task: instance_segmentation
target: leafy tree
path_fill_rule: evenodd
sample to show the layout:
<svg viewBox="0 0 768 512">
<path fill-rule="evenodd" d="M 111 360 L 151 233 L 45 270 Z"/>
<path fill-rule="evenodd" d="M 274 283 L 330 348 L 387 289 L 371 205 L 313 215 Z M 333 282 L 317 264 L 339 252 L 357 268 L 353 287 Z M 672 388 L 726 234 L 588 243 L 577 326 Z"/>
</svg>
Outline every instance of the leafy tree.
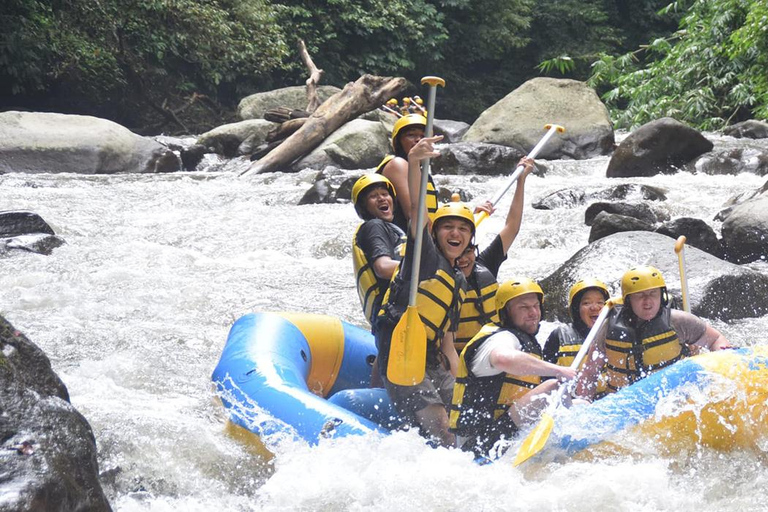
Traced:
<svg viewBox="0 0 768 512">
<path fill-rule="evenodd" d="M 717 129 L 731 122 L 749 117 L 753 113 L 765 116 L 768 103 L 765 69 L 768 52 L 766 48 L 768 40 L 764 28 L 768 19 L 764 0 L 697 0 L 688 2 L 675 2 L 663 11 L 685 10 L 677 32 L 669 38 L 658 38 L 634 52 L 617 57 L 604 55 L 594 65 L 590 83 L 597 87 L 607 85 L 613 87 L 603 95 L 619 127 L 633 127 L 664 116 L 670 116 L 704 129 Z"/>
</svg>

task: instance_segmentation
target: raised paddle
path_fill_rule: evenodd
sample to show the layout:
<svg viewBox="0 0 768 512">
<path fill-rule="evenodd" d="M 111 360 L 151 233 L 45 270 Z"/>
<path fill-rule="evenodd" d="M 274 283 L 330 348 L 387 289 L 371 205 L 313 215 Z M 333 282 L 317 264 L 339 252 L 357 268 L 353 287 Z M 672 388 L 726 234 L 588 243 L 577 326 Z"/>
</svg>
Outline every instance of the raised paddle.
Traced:
<svg viewBox="0 0 768 512">
<path fill-rule="evenodd" d="M 424 378 L 426 366 L 426 349 L 427 335 L 416 304 L 419 280 L 419 271 L 424 230 L 426 194 L 430 163 L 427 157 L 421 163 L 421 178 L 419 192 L 419 203 L 416 224 L 417 228 L 413 255 L 408 307 L 394 328 L 391 339 L 387 371 L 387 379 L 392 383 L 403 386 L 412 386 L 421 382 Z M 437 85 L 445 86 L 444 80 L 438 77 L 429 76 L 422 78 L 421 83 L 429 85 L 427 120 L 425 136 L 431 138 L 433 130 L 435 98 Z"/>
<path fill-rule="evenodd" d="M 686 274 L 685 269 L 684 252 L 684 248 L 687 238 L 682 234 L 676 241 L 674 249 L 678 257 L 679 269 L 681 284 L 681 291 L 683 302 L 683 311 L 690 313 L 690 307 Z"/>
<path fill-rule="evenodd" d="M 554 425 L 554 413 L 561 404 L 563 395 L 566 390 L 570 390 L 574 381 L 573 380 L 561 385 L 556 392 L 553 400 L 544 412 L 539 422 L 522 443 L 514 461 L 514 466 L 518 466 L 542 450 L 550 435 Z M 610 311 L 619 299 L 609 299 L 605 304 L 570 366 L 573 370 L 578 369 L 589 350 L 597 334 L 605 322 Z"/>
<path fill-rule="evenodd" d="M 548 130 L 527 156 L 529 158 L 534 159 L 549 140 L 553 136 L 555 132 L 564 134 L 565 130 L 562 126 L 554 124 L 547 124 L 544 128 Z M 518 165 L 508 180 L 504 185 L 497 193 L 491 201 L 494 208 L 500 200 L 517 180 L 524 170 L 524 165 Z M 481 212 L 476 215 L 475 221 L 476 227 L 488 216 L 488 212 Z"/>
</svg>

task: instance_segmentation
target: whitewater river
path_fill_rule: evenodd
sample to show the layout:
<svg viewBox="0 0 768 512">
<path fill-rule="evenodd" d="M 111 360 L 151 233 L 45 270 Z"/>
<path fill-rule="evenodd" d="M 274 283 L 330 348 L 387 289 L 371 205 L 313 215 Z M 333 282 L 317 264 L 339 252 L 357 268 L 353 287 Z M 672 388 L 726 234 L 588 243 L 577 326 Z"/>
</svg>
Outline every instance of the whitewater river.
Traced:
<svg viewBox="0 0 768 512">
<path fill-rule="evenodd" d="M 353 283 L 350 240 L 358 221 L 350 204 L 297 206 L 316 173 L 307 171 L 297 174 L 268 174 L 242 180 L 221 172 L 110 176 L 9 174 L 0 176 L 0 210 L 29 210 L 39 213 L 67 243 L 48 256 L 18 252 L 0 259 L 0 312 L 48 354 L 55 370 L 67 385 L 74 405 L 90 422 L 97 440 L 102 483 L 115 511 L 241 511 L 260 510 L 439 511 L 470 510 L 677 511 L 768 510 L 763 494 L 768 485 L 768 459 L 764 453 L 721 454 L 703 449 L 682 455 L 616 456 L 589 462 L 561 461 L 520 471 L 507 460 L 487 466 L 476 466 L 469 455 L 453 450 L 427 448 L 415 433 L 331 440 L 313 448 L 294 442 L 277 443 L 273 461 L 248 449 L 225 434 L 225 417 L 209 381 L 232 323 L 243 314 L 256 311 L 298 311 L 331 314 L 358 325 L 364 325 Z M 606 157 L 589 161 L 552 161 L 547 177 L 529 177 L 523 226 L 500 273 L 501 280 L 517 272 L 543 279 L 587 242 L 589 230 L 583 223 L 585 206 L 551 211 L 532 210 L 531 201 L 562 188 L 579 187 L 592 191 L 627 182 L 651 184 L 667 190 L 668 200 L 660 205 L 673 217 L 694 216 L 710 222 L 728 197 L 761 186 L 766 179 L 752 175 L 709 176 L 686 173 L 643 179 L 605 179 Z M 713 321 L 735 344 L 768 343 L 768 317 L 725 323 Z M 504 178 L 436 176 L 437 185 L 465 189 L 476 198 L 490 197 Z M 480 239 L 488 242 L 503 220 L 493 217 L 481 226 Z M 768 265 L 757 263 L 750 267 L 768 274 Z M 545 322 L 541 334 L 546 335 L 554 326 Z M 500 204 L 505 212 L 512 194 Z"/>
</svg>

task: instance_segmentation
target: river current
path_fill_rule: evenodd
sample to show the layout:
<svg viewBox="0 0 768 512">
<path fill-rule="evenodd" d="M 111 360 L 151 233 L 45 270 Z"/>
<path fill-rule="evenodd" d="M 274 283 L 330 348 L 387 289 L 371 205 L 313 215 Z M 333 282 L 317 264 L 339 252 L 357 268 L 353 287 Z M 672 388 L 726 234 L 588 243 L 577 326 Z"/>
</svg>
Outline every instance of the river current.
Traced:
<svg viewBox="0 0 768 512">
<path fill-rule="evenodd" d="M 73 405 L 87 418 L 95 433 L 103 485 L 114 510 L 124 512 L 294 510 L 310 511 L 459 510 L 685 511 L 768 510 L 763 494 L 768 485 L 767 453 L 719 453 L 702 448 L 687 454 L 606 457 L 589 461 L 563 460 L 519 470 L 509 460 L 478 466 L 467 453 L 427 447 L 415 433 L 328 440 L 313 448 L 292 440 L 275 444 L 273 460 L 225 434 L 225 416 L 209 381 L 233 321 L 253 311 L 297 311 L 330 314 L 365 327 L 354 286 L 350 249 L 351 235 L 359 222 L 350 204 L 296 205 L 316 176 L 316 170 L 292 174 L 270 173 L 242 180 L 223 172 L 98 176 L 63 174 L 0 174 L 0 209 L 38 212 L 67 243 L 48 256 L 19 252 L 0 258 L 0 312 L 45 351 L 70 392 Z M 622 183 L 642 183 L 665 188 L 669 200 L 659 204 L 671 217 L 696 216 L 721 229 L 712 219 L 729 197 L 758 188 L 766 179 L 754 175 L 712 176 L 682 172 L 668 177 L 605 179 L 608 157 L 579 161 L 552 161 L 545 177 L 530 176 L 526 184 L 526 205 L 521 231 L 500 271 L 500 281 L 518 273 L 541 279 L 587 243 L 589 228 L 583 224 L 586 205 L 549 211 L 531 209 L 532 201 L 564 187 L 595 191 Z M 729 323 L 709 319 L 735 344 L 767 344 L 768 316 Z M 476 200 L 491 197 L 504 181 L 503 177 L 436 176 L 437 186 L 467 190 Z M 490 241 L 503 222 L 500 215 L 487 220 L 478 231 L 481 243 Z M 511 192 L 498 205 L 502 213 L 508 208 Z M 768 274 L 768 264 L 755 263 L 752 268 Z M 541 339 L 555 326 L 544 322 Z"/>
</svg>

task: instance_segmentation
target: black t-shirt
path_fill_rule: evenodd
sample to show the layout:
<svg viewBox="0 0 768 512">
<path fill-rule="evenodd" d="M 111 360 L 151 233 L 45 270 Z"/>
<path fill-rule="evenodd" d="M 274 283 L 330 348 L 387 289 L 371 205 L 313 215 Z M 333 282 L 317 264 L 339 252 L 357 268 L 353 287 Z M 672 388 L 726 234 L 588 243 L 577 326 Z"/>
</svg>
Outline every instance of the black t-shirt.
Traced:
<svg viewBox="0 0 768 512">
<path fill-rule="evenodd" d="M 369 264 L 373 266 L 374 261 L 379 258 L 385 256 L 397 261 L 402 260 L 401 251 L 401 244 L 402 240 L 405 235 L 401 229 L 393 223 L 378 219 L 372 219 L 365 222 L 359 229 L 357 233 L 356 244 L 363 251 Z M 377 275 L 376 277 L 382 298 L 389 284 L 389 279 L 382 278 Z"/>
</svg>

